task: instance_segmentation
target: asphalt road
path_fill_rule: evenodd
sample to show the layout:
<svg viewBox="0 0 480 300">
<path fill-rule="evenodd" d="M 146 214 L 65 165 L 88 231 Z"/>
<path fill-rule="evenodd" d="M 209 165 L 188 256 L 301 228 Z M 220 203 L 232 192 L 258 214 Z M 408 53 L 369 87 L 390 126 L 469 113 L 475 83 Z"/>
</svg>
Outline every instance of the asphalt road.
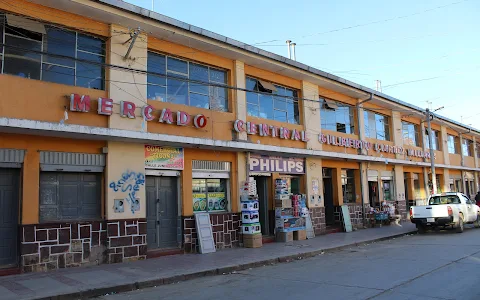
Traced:
<svg viewBox="0 0 480 300">
<path fill-rule="evenodd" d="M 266 299 L 270 300 L 291 299 L 412 299 L 418 300 L 427 299 L 480 299 L 480 230 L 467 225 L 465 232 L 460 234 L 449 231 L 409 236 L 321 255 L 304 260 L 252 269 L 222 276 L 208 277 L 116 295 L 108 295 L 98 298 L 104 300 L 131 300 L 182 299 L 209 300 L 216 299 L 247 300 Z"/>
</svg>

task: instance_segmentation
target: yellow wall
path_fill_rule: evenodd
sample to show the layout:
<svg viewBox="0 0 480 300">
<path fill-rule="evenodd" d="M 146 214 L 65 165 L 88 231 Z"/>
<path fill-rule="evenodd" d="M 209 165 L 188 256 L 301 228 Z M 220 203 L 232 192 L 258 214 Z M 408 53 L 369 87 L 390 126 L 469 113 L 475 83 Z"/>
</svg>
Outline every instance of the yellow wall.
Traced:
<svg viewBox="0 0 480 300">
<path fill-rule="evenodd" d="M 37 224 L 39 221 L 39 186 L 40 164 L 40 151 L 49 151 L 68 152 L 102 154 L 102 149 L 105 145 L 104 141 L 97 141 L 75 140 L 69 139 L 11 134 L 4 134 L 0 133 L 0 148 L 21 149 L 26 150 L 23 167 L 22 178 L 22 224 Z"/>
<path fill-rule="evenodd" d="M 55 84 L 37 80 L 28 79 L 10 75 L 0 75 L 0 90 L 2 94 L 2 99 L 0 99 L 0 111 L 1 117 L 36 120 L 41 121 L 57 123 L 64 118 L 65 109 L 68 109 L 68 119 L 65 124 L 80 124 L 90 126 L 107 127 L 108 118 L 97 114 L 97 99 L 100 97 L 106 97 L 107 93 L 103 91 L 59 84 Z M 91 99 L 91 107 L 90 112 L 86 113 L 82 112 L 70 112 L 70 95 L 73 93 L 84 95 L 89 95 Z"/>
</svg>

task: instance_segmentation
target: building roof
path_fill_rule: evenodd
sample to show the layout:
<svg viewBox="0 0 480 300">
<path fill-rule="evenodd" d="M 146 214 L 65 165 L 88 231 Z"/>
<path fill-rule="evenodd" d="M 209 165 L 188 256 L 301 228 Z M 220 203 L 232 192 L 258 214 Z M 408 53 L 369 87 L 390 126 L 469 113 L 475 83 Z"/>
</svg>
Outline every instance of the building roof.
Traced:
<svg viewBox="0 0 480 300">
<path fill-rule="evenodd" d="M 377 97 L 385 99 L 394 103 L 419 112 L 424 112 L 425 110 L 417 106 L 380 92 L 340 77 L 307 65 L 270 52 L 236 40 L 213 32 L 175 19 L 155 12 L 120 0 L 89 0 L 91 1 L 103 4 L 146 18 L 163 23 L 200 36 L 235 47 L 240 49 L 265 58 L 271 59 L 297 69 L 325 78 L 368 94 L 373 94 Z M 480 130 L 474 128 L 440 115 L 435 114 L 436 117 L 441 120 L 463 128 L 474 133 L 480 134 Z"/>
</svg>

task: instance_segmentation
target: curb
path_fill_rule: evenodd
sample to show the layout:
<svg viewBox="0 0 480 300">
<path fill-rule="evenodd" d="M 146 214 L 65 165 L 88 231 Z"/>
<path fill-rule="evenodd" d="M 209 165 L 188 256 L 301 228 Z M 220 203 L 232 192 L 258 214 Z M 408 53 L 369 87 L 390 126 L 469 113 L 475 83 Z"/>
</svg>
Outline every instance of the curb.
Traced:
<svg viewBox="0 0 480 300">
<path fill-rule="evenodd" d="M 301 253 L 294 255 L 290 255 L 237 265 L 230 266 L 174 276 L 131 283 L 104 287 L 53 296 L 37 298 L 33 300 L 70 300 L 87 299 L 113 293 L 117 294 L 141 289 L 170 284 L 178 282 L 190 280 L 202 277 L 228 274 L 234 272 L 268 265 L 272 265 L 310 258 L 325 253 L 329 253 L 339 251 L 349 247 L 388 240 L 416 233 L 416 229 L 414 231 L 363 241 L 337 247 L 322 249 Z"/>
</svg>

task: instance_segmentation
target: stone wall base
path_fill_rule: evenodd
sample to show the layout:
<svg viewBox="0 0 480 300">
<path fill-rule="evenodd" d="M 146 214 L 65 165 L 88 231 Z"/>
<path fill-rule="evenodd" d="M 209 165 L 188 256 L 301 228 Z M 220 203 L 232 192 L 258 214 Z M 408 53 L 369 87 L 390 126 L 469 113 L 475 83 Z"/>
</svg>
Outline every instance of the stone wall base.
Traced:
<svg viewBox="0 0 480 300">
<path fill-rule="evenodd" d="M 60 268 L 73 267 L 91 265 L 97 265 L 106 262 L 106 248 L 107 234 L 105 222 L 101 221 L 95 222 L 58 223 L 25 225 L 21 226 L 20 246 L 20 263 L 23 272 L 42 271 L 52 270 Z"/>
<path fill-rule="evenodd" d="M 232 248 L 238 246 L 240 238 L 240 233 L 241 217 L 239 213 L 211 213 L 210 217 L 215 245 L 217 250 L 220 250 L 226 248 Z M 187 253 L 198 253 L 198 241 L 194 215 L 193 216 L 183 218 L 183 239 L 184 251 Z"/>
<path fill-rule="evenodd" d="M 315 235 L 321 235 L 326 233 L 325 207 L 314 207 L 309 209 L 313 227 Z"/>
<path fill-rule="evenodd" d="M 107 221 L 107 234 L 108 238 L 107 245 L 108 263 L 118 263 L 146 259 L 147 251 L 147 239 L 146 234 L 147 230 L 146 228 L 147 224 L 145 219 L 138 219 L 134 220 L 113 220 Z"/>
</svg>

